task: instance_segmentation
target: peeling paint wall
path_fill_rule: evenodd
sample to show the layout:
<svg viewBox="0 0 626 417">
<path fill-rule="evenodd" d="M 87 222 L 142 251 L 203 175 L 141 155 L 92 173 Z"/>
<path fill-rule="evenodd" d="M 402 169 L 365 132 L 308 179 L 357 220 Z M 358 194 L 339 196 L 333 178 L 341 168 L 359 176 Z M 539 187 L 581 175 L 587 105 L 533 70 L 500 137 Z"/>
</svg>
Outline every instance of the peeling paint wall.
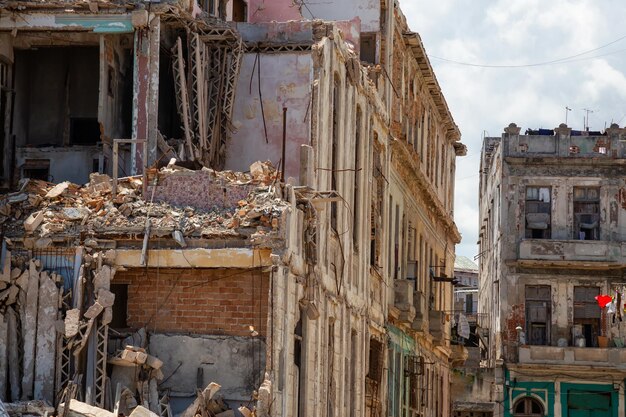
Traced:
<svg viewBox="0 0 626 417">
<path fill-rule="evenodd" d="M 269 160 L 276 164 L 280 161 L 282 153 L 283 123 L 283 107 L 287 107 L 286 152 L 287 158 L 286 177 L 299 178 L 300 162 L 300 144 L 310 144 L 310 116 L 313 63 L 309 53 L 254 54 L 248 53 L 244 57 L 240 74 L 234 108 L 233 123 L 236 130 L 231 139 L 227 154 L 226 168 L 241 171 L 248 171 L 251 163 L 258 160 Z M 259 73 L 261 91 L 259 94 Z M 267 128 L 267 142 L 264 134 Z"/>
<path fill-rule="evenodd" d="M 303 17 L 301 13 L 301 8 L 303 7 L 290 0 L 274 0 L 270 1 L 262 0 L 248 0 L 247 11 L 248 9 L 248 22 L 252 23 L 273 22 L 271 21 L 283 22 L 291 20 L 301 20 Z"/>
</svg>

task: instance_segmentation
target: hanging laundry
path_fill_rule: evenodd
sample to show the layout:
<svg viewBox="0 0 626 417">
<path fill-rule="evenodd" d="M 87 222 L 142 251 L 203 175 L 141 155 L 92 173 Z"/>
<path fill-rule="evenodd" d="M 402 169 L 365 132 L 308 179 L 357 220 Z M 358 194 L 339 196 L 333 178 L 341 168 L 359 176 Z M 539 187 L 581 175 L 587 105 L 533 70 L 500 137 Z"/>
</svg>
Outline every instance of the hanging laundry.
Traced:
<svg viewBox="0 0 626 417">
<path fill-rule="evenodd" d="M 612 301 L 606 305 L 606 310 L 607 314 L 615 314 L 616 312 L 616 302 L 614 301 Z M 615 317 L 613 317 L 613 322 L 615 322 Z"/>
</svg>

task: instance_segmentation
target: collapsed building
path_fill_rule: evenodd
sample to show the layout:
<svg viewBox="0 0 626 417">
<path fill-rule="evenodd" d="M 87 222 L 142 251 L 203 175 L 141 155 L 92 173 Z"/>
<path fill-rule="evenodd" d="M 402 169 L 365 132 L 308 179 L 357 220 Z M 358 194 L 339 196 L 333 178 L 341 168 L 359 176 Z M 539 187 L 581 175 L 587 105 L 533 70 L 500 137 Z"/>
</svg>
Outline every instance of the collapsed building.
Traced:
<svg viewBox="0 0 626 417">
<path fill-rule="evenodd" d="M 454 246 L 461 239 L 452 219 L 455 159 L 466 151 L 418 35 L 410 30 L 396 2 L 355 2 L 352 9 L 337 1 L 317 5 L 288 1 L 247 1 L 194 1 L 45 3 L 11 2 L 0 8 L 0 58 L 5 72 L 2 105 L 2 186 L 8 190 L 0 202 L 3 245 L 0 303 L 5 344 L 0 344 L 0 381 L 7 381 L 0 397 L 16 409 L 19 400 L 44 400 L 58 411 L 86 415 L 85 404 L 128 415 L 141 406 L 160 416 L 183 415 L 329 416 L 450 415 L 450 366 L 460 355 L 449 345 Z"/>
</svg>

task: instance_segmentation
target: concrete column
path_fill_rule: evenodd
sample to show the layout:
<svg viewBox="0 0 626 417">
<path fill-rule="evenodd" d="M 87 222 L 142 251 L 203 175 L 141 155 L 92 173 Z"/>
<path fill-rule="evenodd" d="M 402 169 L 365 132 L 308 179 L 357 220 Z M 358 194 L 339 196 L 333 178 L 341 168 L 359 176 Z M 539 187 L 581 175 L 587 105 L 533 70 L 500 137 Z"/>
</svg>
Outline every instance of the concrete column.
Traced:
<svg viewBox="0 0 626 417">
<path fill-rule="evenodd" d="M 557 149 L 558 155 L 566 157 L 570 155 L 571 133 L 572 129 L 563 123 L 554 129 L 557 137 Z"/>
<path fill-rule="evenodd" d="M 517 152 L 519 147 L 519 136 L 521 128 L 514 123 L 510 123 L 509 126 L 505 127 L 504 130 L 505 136 L 504 134 L 506 140 L 503 140 L 503 147 L 504 145 L 503 154 L 504 156 L 508 156 L 510 151 Z"/>
<path fill-rule="evenodd" d="M 156 160 L 158 121 L 159 58 L 160 34 L 160 17 L 153 15 L 149 15 L 143 27 L 144 22 L 137 19 L 134 43 L 134 62 L 132 139 L 147 139 L 147 151 L 144 144 L 132 144 L 131 153 L 133 157 L 131 163 L 132 176 L 141 173 L 145 164 L 144 160 L 146 156 L 148 166 Z"/>
</svg>

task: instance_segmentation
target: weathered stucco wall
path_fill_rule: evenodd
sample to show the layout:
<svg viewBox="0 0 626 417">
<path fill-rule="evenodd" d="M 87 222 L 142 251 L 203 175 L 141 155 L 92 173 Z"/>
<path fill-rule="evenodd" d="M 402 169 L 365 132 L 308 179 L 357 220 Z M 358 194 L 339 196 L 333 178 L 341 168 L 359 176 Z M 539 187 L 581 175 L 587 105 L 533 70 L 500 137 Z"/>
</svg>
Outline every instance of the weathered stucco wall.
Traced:
<svg viewBox="0 0 626 417">
<path fill-rule="evenodd" d="M 75 146 L 67 148 L 53 148 L 49 147 L 41 148 L 18 148 L 16 152 L 16 167 L 19 168 L 28 160 L 50 160 L 49 181 L 56 182 L 69 181 L 78 184 L 86 184 L 89 180 L 89 174 L 93 172 L 94 159 L 98 159 L 100 153 L 96 146 Z"/>
<path fill-rule="evenodd" d="M 287 107 L 286 152 L 286 177 L 299 178 L 300 160 L 300 145 L 310 143 L 310 107 L 313 64 L 310 53 L 253 54 L 249 53 L 244 56 L 238 84 L 233 116 L 233 124 L 236 130 L 231 139 L 227 153 L 226 168 L 239 171 L 248 171 L 251 163 L 260 160 L 269 160 L 276 164 L 280 161 L 282 153 L 283 121 L 283 107 Z M 259 73 L 261 78 L 261 93 L 259 94 Z M 267 143 L 264 135 L 267 127 Z"/>
<path fill-rule="evenodd" d="M 150 353 L 164 362 L 162 369 L 164 376 L 171 376 L 158 387 L 163 390 L 170 389 L 173 400 L 173 409 L 175 413 L 183 411 L 195 396 L 197 387 L 205 387 L 211 382 L 219 383 L 222 387 L 220 391 L 226 401 L 243 402 L 251 400 L 253 391 L 261 383 L 265 366 L 265 342 L 261 338 L 199 335 L 192 336 L 157 333 L 150 335 L 148 348 Z M 177 397 L 182 400 L 177 402 Z"/>
</svg>

